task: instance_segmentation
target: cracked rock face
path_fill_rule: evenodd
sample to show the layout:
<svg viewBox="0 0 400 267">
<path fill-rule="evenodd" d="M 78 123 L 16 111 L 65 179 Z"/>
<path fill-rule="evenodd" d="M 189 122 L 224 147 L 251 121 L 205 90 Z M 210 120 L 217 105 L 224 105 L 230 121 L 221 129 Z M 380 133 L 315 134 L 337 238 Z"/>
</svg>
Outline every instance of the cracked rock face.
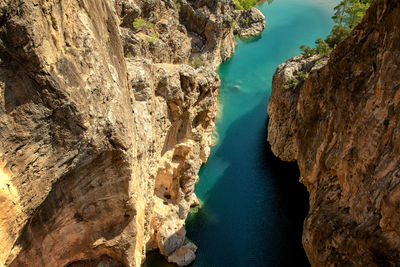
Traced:
<svg viewBox="0 0 400 267">
<path fill-rule="evenodd" d="M 236 17 L 237 24 L 235 24 L 236 28 L 236 33 L 242 37 L 249 37 L 254 36 L 262 32 L 265 27 L 265 17 L 261 12 L 261 11 L 256 8 L 253 7 L 248 10 L 236 13 L 237 15 L 237 19 Z"/>
<path fill-rule="evenodd" d="M 300 91 L 304 81 L 300 79 L 301 74 L 309 73 L 311 71 L 318 70 L 326 64 L 326 59 L 316 56 L 305 58 L 302 56 L 298 56 L 287 61 L 278 66 L 273 78 L 273 86 L 268 106 L 269 121 L 268 132 L 268 141 L 274 154 L 281 159 L 285 161 L 293 161 L 297 160 L 298 150 L 296 139 L 297 130 L 296 126 L 297 112 L 297 105 Z"/>
<path fill-rule="evenodd" d="M 144 1 L 100 0 L 64 1 L 4 0 L 0 4 L 0 266 L 140 266 L 148 250 L 156 249 L 176 263 L 188 264 L 194 254 L 193 246 L 186 244 L 184 223 L 190 207 L 196 198 L 193 194 L 199 168 L 207 159 L 212 143 L 219 79 L 214 71 L 219 63 L 232 55 L 235 43 L 231 23 L 234 6 L 233 1 Z"/>
<path fill-rule="evenodd" d="M 304 224 L 303 242 L 308 258 L 313 266 L 397 266 L 400 260 L 399 206 L 400 200 L 400 89 L 400 3 L 395 0 L 377 0 L 372 4 L 361 24 L 333 51 L 326 66 L 311 72 L 303 85 L 288 93 L 281 87 L 284 68 L 290 73 L 292 69 L 303 68 L 304 64 L 297 62 L 294 67 L 290 67 L 295 59 L 279 67 L 274 79 L 273 90 L 269 108 L 270 120 L 268 137 L 275 154 L 285 160 L 297 160 L 301 174 L 301 182 L 305 184 L 310 194 L 310 210 Z"/>
</svg>

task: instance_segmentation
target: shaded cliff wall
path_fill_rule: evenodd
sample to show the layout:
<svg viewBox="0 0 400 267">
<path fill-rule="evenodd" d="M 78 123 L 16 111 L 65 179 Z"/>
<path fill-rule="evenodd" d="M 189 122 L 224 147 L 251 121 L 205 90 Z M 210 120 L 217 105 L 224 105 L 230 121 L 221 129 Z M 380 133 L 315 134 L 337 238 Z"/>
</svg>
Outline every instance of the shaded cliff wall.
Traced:
<svg viewBox="0 0 400 267">
<path fill-rule="evenodd" d="M 198 170 L 208 157 L 216 112 L 216 98 L 220 81 L 214 70 L 218 64 L 232 54 L 235 43 L 231 23 L 242 11 L 234 11 L 234 1 L 121 1 L 99 0 L 60 1 L 46 0 L 7 0 L 0 2 L 0 265 L 16 266 L 96 266 L 101 262 L 115 266 L 140 266 L 147 250 L 159 248 L 162 254 L 169 257 L 185 243 L 184 221 L 195 198 L 193 192 Z M 208 66 L 195 69 L 186 64 L 193 60 L 193 55 L 197 55 Z M 148 26 L 133 28 L 131 22 L 141 17 Z"/>
<path fill-rule="evenodd" d="M 371 6 L 363 20 L 354 30 L 348 38 L 338 45 L 331 55 L 327 64 L 312 71 L 303 84 L 295 88 L 286 89 L 281 86 L 292 76 L 283 74 L 295 60 L 291 60 L 280 66 L 276 72 L 268 111 L 272 121 L 269 126 L 269 140 L 273 147 L 274 153 L 286 160 L 297 160 L 301 174 L 301 181 L 307 188 L 310 194 L 310 210 L 304 224 L 303 242 L 308 258 L 313 266 L 339 265 L 348 266 L 396 266 L 400 260 L 400 216 L 398 208 L 400 201 L 400 134 L 400 3 L 395 0 L 376 0 Z M 304 69 L 301 63 L 295 63 L 297 69 Z"/>
</svg>

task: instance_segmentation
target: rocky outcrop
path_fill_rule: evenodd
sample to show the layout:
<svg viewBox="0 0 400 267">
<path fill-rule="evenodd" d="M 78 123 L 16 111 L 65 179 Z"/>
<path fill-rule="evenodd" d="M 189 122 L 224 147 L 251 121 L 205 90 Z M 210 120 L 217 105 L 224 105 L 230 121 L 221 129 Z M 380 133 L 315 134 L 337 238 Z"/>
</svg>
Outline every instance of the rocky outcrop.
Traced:
<svg viewBox="0 0 400 267">
<path fill-rule="evenodd" d="M 235 32 L 237 34 L 242 37 L 249 37 L 254 36 L 262 32 L 265 26 L 265 17 L 261 12 L 261 11 L 253 7 L 248 10 L 240 12 L 236 10 L 236 18 L 234 22 Z"/>
<path fill-rule="evenodd" d="M 231 23 L 233 19 L 234 5 L 232 1 L 88 0 L 65 2 L 55 1 L 8 0 L 0 2 L 0 265 L 15 266 L 140 266 L 147 250 L 158 249 L 173 262 L 185 264 L 194 259 L 195 247 L 185 241 L 184 221 L 196 198 L 193 194 L 199 168 L 207 159 L 212 141 L 211 136 L 214 126 L 219 78 L 214 71 L 217 65 L 232 54 L 235 43 Z"/>
<path fill-rule="evenodd" d="M 154 63 L 169 62 L 177 64 L 199 61 L 200 65 L 206 64 L 216 70 L 221 62 L 227 59 L 233 54 L 235 46 L 234 33 L 247 32 L 247 36 L 260 34 L 264 28 L 265 19 L 261 12 L 253 7 L 250 11 L 240 10 L 235 10 L 235 1 L 229 0 L 217 1 L 213 0 L 203 1 L 168 0 L 160 1 L 140 1 L 136 4 L 120 0 L 118 6 L 121 16 L 122 25 L 127 27 L 122 28 L 124 41 L 125 57 L 140 57 L 151 58 Z M 139 18 L 144 18 L 146 22 L 151 23 L 132 31 L 131 26 L 132 22 Z"/>
<path fill-rule="evenodd" d="M 168 262 L 173 262 L 179 265 L 180 266 L 185 266 L 193 262 L 196 258 L 195 253 L 197 250 L 197 246 L 190 242 L 188 242 L 188 243 L 178 249 L 172 254 L 168 257 Z"/>
<path fill-rule="evenodd" d="M 361 24 L 355 28 L 350 37 L 338 45 L 331 55 L 326 66 L 311 72 L 303 85 L 293 91 L 287 92 L 282 87 L 282 76 L 288 66 L 290 74 L 292 61 L 287 63 L 279 68 L 275 76 L 269 110 L 270 118 L 269 139 L 275 153 L 286 160 L 297 159 L 301 174 L 301 182 L 305 184 L 310 194 L 310 210 L 304 224 L 303 242 L 308 258 L 313 266 L 397 266 L 400 259 L 400 242 L 398 206 L 400 202 L 400 178 L 399 174 L 400 158 L 400 60 L 400 3 L 395 0 L 376 0 L 371 6 Z M 294 69 L 301 69 L 303 65 L 300 61 Z"/>
<path fill-rule="evenodd" d="M 304 80 L 311 71 L 316 71 L 325 65 L 327 60 L 319 56 L 315 56 L 307 58 L 302 56 L 298 56 L 287 61 L 278 66 L 273 78 L 273 89 L 271 93 L 268 108 L 269 119 L 268 136 L 268 142 L 270 143 L 272 152 L 283 161 L 295 161 L 297 158 L 298 150 L 296 140 L 297 126 L 296 128 L 297 106 L 300 90 L 304 83 Z"/>
</svg>

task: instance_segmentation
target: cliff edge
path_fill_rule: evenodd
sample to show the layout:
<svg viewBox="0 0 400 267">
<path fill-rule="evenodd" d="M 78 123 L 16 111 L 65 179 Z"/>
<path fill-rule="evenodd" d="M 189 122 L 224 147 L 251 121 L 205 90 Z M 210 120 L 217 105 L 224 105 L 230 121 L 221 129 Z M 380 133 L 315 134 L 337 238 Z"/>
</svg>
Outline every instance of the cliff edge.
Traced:
<svg viewBox="0 0 400 267">
<path fill-rule="evenodd" d="M 220 77 L 214 72 L 219 63 L 232 55 L 235 45 L 233 22 L 241 16 L 245 16 L 244 11 L 236 10 L 234 1 L 137 0 L 92 0 L 64 1 L 6 0 L 0 2 L 0 260 L 0 266 L 141 266 L 147 250 L 157 249 L 172 262 L 185 266 L 194 260 L 195 246 L 186 240 L 184 223 L 190 207 L 197 202 L 193 193 L 198 171 L 209 155 L 217 107 L 216 100 Z M 256 24 L 260 28 L 259 21 L 248 19 Z"/>
<path fill-rule="evenodd" d="M 395 0 L 376 0 L 371 6 L 363 20 L 353 31 L 349 37 L 337 46 L 326 63 L 314 58 L 309 59 L 299 58 L 292 59 L 279 67 L 274 77 L 268 112 L 270 116 L 268 139 L 271 144 L 273 152 L 284 160 L 297 160 L 301 175 L 301 181 L 307 188 L 310 194 L 310 211 L 304 223 L 303 244 L 312 266 L 397 266 L 400 261 L 400 214 L 398 209 L 400 202 L 400 22 L 400 3 Z"/>
</svg>

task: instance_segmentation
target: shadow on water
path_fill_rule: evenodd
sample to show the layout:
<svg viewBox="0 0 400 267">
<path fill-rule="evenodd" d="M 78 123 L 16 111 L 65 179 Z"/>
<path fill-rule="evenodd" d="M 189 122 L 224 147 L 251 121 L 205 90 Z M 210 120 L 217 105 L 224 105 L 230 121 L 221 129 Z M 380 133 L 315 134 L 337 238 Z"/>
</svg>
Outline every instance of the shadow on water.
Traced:
<svg viewBox="0 0 400 267">
<path fill-rule="evenodd" d="M 188 235 L 199 247 L 197 259 L 193 266 L 309 266 L 308 262 L 301 244 L 301 235 L 303 222 L 308 210 L 308 195 L 305 187 L 298 182 L 299 173 L 296 163 L 290 163 L 282 162 L 273 155 L 267 141 L 267 99 L 265 98 L 252 110 L 234 121 L 229 127 L 224 138 L 211 158 L 222 158 L 228 166 L 213 187 L 203 195 L 204 209 L 188 220 Z M 210 165 L 204 165 L 200 173 L 201 179 L 206 179 L 215 172 L 206 168 Z"/>
<path fill-rule="evenodd" d="M 312 45 L 315 39 L 328 34 L 332 24 L 333 7 L 338 0 L 317 1 L 313 0 L 279 0 L 270 6 L 264 5 L 259 7 L 267 19 L 267 26 L 261 36 L 238 41 L 235 54 L 231 59 L 220 66 L 221 87 L 218 99 L 222 111 L 216 122 L 219 142 L 212 150 L 210 157 L 199 173 L 200 181 L 196 186 L 196 193 L 203 202 L 203 208 L 198 213 L 190 215 L 187 221 L 187 236 L 198 245 L 197 259 L 193 265 L 197 267 L 254 266 L 309 266 L 301 243 L 302 225 L 308 209 L 308 195 L 305 187 L 298 182 L 299 172 L 295 163 L 285 163 L 274 157 L 267 142 L 267 103 L 272 76 L 278 64 L 299 53 L 298 47 L 302 44 Z M 171 266 L 159 261 L 145 266 Z"/>
<path fill-rule="evenodd" d="M 271 150 L 271 146 L 266 141 L 263 158 L 265 163 L 265 168 L 269 170 L 272 183 L 277 193 L 280 197 L 280 204 L 282 213 L 286 216 L 288 224 L 285 235 L 287 238 L 288 243 L 285 245 L 282 256 L 281 266 L 302 266 L 309 266 L 309 262 L 305 254 L 301 241 L 302 239 L 303 223 L 309 209 L 308 193 L 304 185 L 299 182 L 300 173 L 296 162 L 286 162 L 282 161 L 273 154 Z M 267 122 L 265 125 L 265 135 L 267 138 Z M 290 252 L 290 258 L 283 258 L 287 256 L 286 252 Z"/>
<path fill-rule="evenodd" d="M 146 258 L 146 262 L 141 266 L 144 267 L 176 267 L 176 265 L 174 264 L 168 263 L 165 259 L 157 250 L 147 253 Z"/>
<path fill-rule="evenodd" d="M 308 194 L 304 186 L 298 182 L 299 173 L 296 163 L 283 162 L 274 156 L 267 141 L 267 98 L 263 97 L 257 106 L 231 123 L 226 131 L 225 135 L 211 155 L 209 159 L 222 158 L 227 165 L 217 182 L 205 192 L 201 193 L 204 203 L 203 208 L 196 213 L 190 214 L 187 221 L 187 236 L 199 246 L 196 260 L 192 266 L 210 267 L 243 266 L 310 266 L 301 244 L 301 237 L 303 221 L 308 211 Z M 145 266 L 174 266 L 169 264 L 158 253 L 150 253 Z M 204 179 L 209 179 L 208 175 L 213 175 L 212 164 L 206 164 L 201 170 L 200 176 Z"/>
</svg>

